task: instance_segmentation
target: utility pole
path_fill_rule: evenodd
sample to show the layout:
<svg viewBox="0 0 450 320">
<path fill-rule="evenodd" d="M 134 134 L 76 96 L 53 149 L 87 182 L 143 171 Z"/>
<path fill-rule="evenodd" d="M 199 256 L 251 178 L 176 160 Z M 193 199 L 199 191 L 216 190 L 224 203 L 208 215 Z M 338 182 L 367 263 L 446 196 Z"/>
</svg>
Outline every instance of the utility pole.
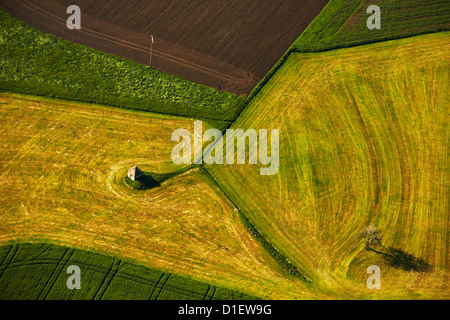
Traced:
<svg viewBox="0 0 450 320">
<path fill-rule="evenodd" d="M 150 67 L 152 67 L 152 57 L 153 49 L 154 39 L 152 34 L 151 37 L 151 44 L 150 59 Z"/>
</svg>

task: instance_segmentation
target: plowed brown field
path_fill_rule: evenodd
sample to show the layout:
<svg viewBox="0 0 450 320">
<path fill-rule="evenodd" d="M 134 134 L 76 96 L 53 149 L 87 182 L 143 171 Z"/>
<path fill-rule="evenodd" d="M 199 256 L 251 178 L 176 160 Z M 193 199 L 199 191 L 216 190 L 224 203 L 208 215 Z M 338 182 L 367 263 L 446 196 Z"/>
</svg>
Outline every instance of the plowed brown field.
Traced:
<svg viewBox="0 0 450 320">
<path fill-rule="evenodd" d="M 281 1 L 265 0 L 252 1 L 232 0 L 153 0 L 107 0 L 92 1 L 88 0 L 1 0 L 0 7 L 17 18 L 42 31 L 106 52 L 111 53 L 142 64 L 149 64 L 150 48 L 150 34 L 154 35 L 155 40 L 152 65 L 156 68 L 190 80 L 237 94 L 247 94 L 270 69 L 328 2 L 328 0 L 285 0 Z M 66 10 L 69 5 L 78 5 L 81 9 L 81 30 L 69 30 L 66 26 L 67 15 Z"/>
</svg>

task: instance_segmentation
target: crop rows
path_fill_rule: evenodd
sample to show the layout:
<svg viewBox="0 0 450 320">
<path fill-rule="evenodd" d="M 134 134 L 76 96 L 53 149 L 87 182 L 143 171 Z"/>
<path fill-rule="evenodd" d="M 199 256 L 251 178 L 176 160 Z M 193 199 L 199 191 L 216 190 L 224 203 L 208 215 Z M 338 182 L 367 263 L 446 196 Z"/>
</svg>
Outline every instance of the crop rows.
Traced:
<svg viewBox="0 0 450 320">
<path fill-rule="evenodd" d="M 27 300 L 58 299 L 81 299 L 85 300 L 98 299 L 106 300 L 111 299 L 152 299 L 169 300 L 173 299 L 190 300 L 202 300 L 253 299 L 253 297 L 224 288 L 216 287 L 184 277 L 137 265 L 127 261 L 91 252 L 47 244 L 15 244 L 0 247 L 0 286 L 2 290 L 0 294 L 0 299 L 23 299 Z M 81 290 L 69 290 L 65 284 L 70 275 L 66 273 L 68 265 L 76 265 L 80 267 L 81 273 Z"/>
<path fill-rule="evenodd" d="M 337 298 L 347 294 L 342 287 L 357 288 L 346 297 L 366 298 L 365 268 L 372 264 L 382 267 L 385 281 L 378 297 L 411 297 L 412 292 L 425 297 L 445 297 L 445 275 L 443 271 L 448 270 L 448 205 L 445 199 L 448 145 L 445 115 L 448 109 L 449 59 L 449 32 L 431 34 L 323 53 L 308 54 L 294 53 L 241 115 L 232 128 L 278 128 L 283 134 L 280 140 L 280 172 L 274 177 L 261 176 L 258 166 L 207 165 L 207 169 L 215 178 L 219 185 L 256 229 L 261 234 L 289 261 L 318 288 L 322 288 L 327 295 L 334 296 L 329 288 L 335 286 L 334 279 L 342 280 Z M 372 223 L 383 231 L 383 246 L 394 252 L 405 252 L 399 257 L 427 262 L 437 273 L 406 273 L 407 263 L 393 265 L 383 260 L 389 256 L 376 253 L 366 254 L 360 232 Z M 362 259 L 368 264 L 354 264 L 350 273 L 348 267 L 353 259 Z M 349 274 L 355 275 L 356 282 L 347 281 Z"/>
<path fill-rule="evenodd" d="M 77 0 L 78 4 L 87 15 L 122 27 L 128 30 L 143 33 L 152 33 L 159 37 L 184 48 L 188 48 L 238 67 L 251 73 L 258 80 L 264 75 L 290 46 L 326 4 L 328 0 L 285 0 L 281 1 L 265 0 L 253 1 L 231 0 L 213 1 L 195 0 L 187 1 L 179 0 L 165 1 L 133 0 L 125 2 L 120 0 L 99 1 Z M 56 0 L 65 7 L 71 4 L 70 0 Z"/>
<path fill-rule="evenodd" d="M 18 21 L 1 10 L 0 13 L 0 90 L 87 102 L 172 115 L 192 117 L 203 120 L 209 120 L 220 128 L 233 120 L 242 107 L 243 98 L 232 95 L 209 87 L 191 82 L 166 73 L 79 45 L 40 32 Z"/>
<path fill-rule="evenodd" d="M 386 0 L 378 1 L 381 11 L 382 26 L 381 30 L 369 30 L 366 25 L 366 21 L 369 16 L 365 10 L 374 2 L 367 0 L 353 0 L 349 1 L 339 0 L 331 0 L 313 21 L 267 74 L 252 91 L 245 103 L 246 107 L 284 64 L 291 54 L 295 52 L 308 53 L 319 52 L 396 39 L 434 32 L 450 30 L 450 7 L 447 0 L 420 0 L 404 1 Z"/>
<path fill-rule="evenodd" d="M 407 37 L 427 33 L 450 30 L 450 7 L 447 0 L 414 0 L 408 1 L 384 0 L 375 2 L 368 0 L 331 0 L 322 12 L 296 41 L 291 50 L 297 52 L 316 52 L 354 46 L 364 44 Z M 371 4 L 377 4 L 381 11 L 381 30 L 369 30 L 365 24 L 369 16 L 366 11 Z"/>
</svg>

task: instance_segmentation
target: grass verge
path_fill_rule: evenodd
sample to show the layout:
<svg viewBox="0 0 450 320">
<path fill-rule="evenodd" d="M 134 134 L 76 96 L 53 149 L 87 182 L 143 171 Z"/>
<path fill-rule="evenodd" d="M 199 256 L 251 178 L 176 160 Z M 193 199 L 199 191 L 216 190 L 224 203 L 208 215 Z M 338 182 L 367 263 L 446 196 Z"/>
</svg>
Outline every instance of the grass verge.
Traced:
<svg viewBox="0 0 450 320">
<path fill-rule="evenodd" d="M 5 91 L 100 104 L 117 107 L 194 118 L 209 121 L 220 129 L 228 126 L 242 108 L 243 98 L 202 85 L 108 54 L 76 44 L 67 41 L 54 36 L 45 34 L 19 21 L 0 10 L 0 91 Z"/>
<path fill-rule="evenodd" d="M 293 53 L 231 127 L 244 129 L 280 129 L 280 158 L 279 173 L 274 176 L 260 176 L 260 165 L 208 165 L 207 169 L 212 173 L 221 188 L 264 237 L 307 277 L 313 280 L 312 289 L 340 298 L 407 298 L 412 292 L 421 298 L 446 297 L 445 284 L 448 277 L 448 206 L 446 198 L 448 163 L 447 159 L 449 134 L 446 128 L 449 78 L 449 32 L 441 32 L 326 52 L 305 54 Z M 348 267 L 362 254 L 363 244 L 357 234 L 372 223 L 383 230 L 383 245 L 393 250 L 389 254 L 390 262 L 383 261 L 383 273 L 386 278 L 383 290 L 369 295 L 364 284 L 364 264 L 353 264 L 358 270 Z M 410 261 L 424 262 L 431 267 L 424 270 L 420 268 L 399 268 Z M 377 265 L 387 256 L 369 253 L 365 262 Z M 348 275 L 355 275 L 356 281 L 348 281 Z"/>
</svg>

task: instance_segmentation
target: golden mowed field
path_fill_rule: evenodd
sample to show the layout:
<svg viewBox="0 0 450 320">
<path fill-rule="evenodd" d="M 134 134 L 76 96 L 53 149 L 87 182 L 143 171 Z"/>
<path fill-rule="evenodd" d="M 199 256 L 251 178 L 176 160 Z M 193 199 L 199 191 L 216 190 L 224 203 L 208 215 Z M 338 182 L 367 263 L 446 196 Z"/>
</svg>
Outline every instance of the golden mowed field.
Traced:
<svg viewBox="0 0 450 320">
<path fill-rule="evenodd" d="M 180 169 L 171 163 L 171 150 L 176 143 L 171 141 L 172 130 L 183 127 L 193 132 L 193 120 L 128 111 L 91 105 L 2 93 L 0 97 L 0 116 L 2 123 L 0 138 L 0 245 L 12 242 L 47 242 L 91 250 L 136 261 L 141 264 L 266 298 L 312 298 L 300 280 L 289 278 L 242 226 L 236 210 L 212 180 L 197 167 L 162 183 L 161 187 L 142 192 L 135 191 L 124 185 L 123 178 L 127 169 L 137 164 L 144 170 L 162 173 Z"/>
<path fill-rule="evenodd" d="M 449 137 L 450 33 L 441 33 L 316 54 L 293 54 L 256 97 L 232 127 L 246 129 L 280 129 L 280 172 L 273 176 L 261 176 L 258 165 L 211 165 L 207 167 L 223 190 L 269 241 L 313 282 L 310 288 L 316 294 L 338 299 L 450 298 L 449 279 Z M 367 251 L 359 233 L 372 224 L 381 230 L 383 251 Z M 381 290 L 370 290 L 366 287 L 367 269 L 371 264 L 381 267 Z"/>
</svg>

